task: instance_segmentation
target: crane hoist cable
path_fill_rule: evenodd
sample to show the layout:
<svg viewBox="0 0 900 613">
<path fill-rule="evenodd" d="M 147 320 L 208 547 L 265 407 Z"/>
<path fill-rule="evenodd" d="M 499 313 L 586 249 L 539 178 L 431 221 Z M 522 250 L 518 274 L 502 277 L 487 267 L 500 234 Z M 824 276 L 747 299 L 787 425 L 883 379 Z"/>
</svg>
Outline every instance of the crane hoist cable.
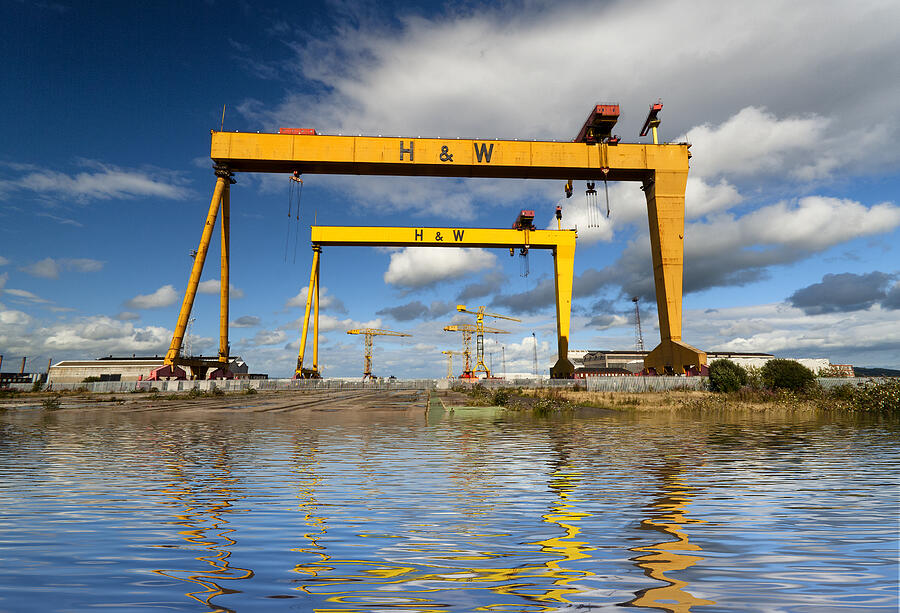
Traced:
<svg viewBox="0 0 900 613">
<path fill-rule="evenodd" d="M 300 172 L 295 170 L 289 177 L 289 182 L 288 217 L 289 223 L 287 227 L 284 260 L 286 263 L 291 231 L 291 224 L 294 196 L 296 191 L 296 207 L 295 214 L 293 215 L 295 222 L 294 226 L 295 244 L 293 263 L 296 263 L 297 245 L 299 241 L 300 200 L 302 195 L 303 181 L 300 177 Z"/>
<path fill-rule="evenodd" d="M 586 182 L 586 189 L 585 193 L 588 216 L 588 227 L 598 227 L 597 202 L 595 184 L 593 180 Z"/>
<path fill-rule="evenodd" d="M 606 198 L 607 212 L 607 218 L 611 217 L 610 216 L 610 211 L 609 194 L 608 187 L 607 176 L 609 172 L 609 168 L 604 166 L 601 170 L 603 177 Z"/>
</svg>

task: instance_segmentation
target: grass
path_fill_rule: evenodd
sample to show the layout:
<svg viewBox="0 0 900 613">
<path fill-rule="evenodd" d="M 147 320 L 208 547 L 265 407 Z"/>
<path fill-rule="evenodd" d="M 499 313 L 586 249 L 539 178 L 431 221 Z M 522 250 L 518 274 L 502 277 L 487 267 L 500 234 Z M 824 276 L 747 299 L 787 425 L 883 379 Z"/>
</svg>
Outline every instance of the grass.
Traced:
<svg viewBox="0 0 900 613">
<path fill-rule="evenodd" d="M 745 386 L 736 391 L 723 393 L 692 390 L 676 390 L 665 392 L 591 392 L 556 388 L 522 389 L 500 388 L 491 390 L 481 385 L 456 390 L 469 394 L 471 404 L 479 406 L 500 406 L 515 410 L 529 410 L 542 415 L 571 410 L 580 406 L 595 407 L 622 411 L 737 410 L 765 411 L 770 410 L 821 410 L 891 414 L 900 415 L 900 378 L 881 383 L 847 384 L 827 391 L 817 386 L 801 392 Z"/>
</svg>

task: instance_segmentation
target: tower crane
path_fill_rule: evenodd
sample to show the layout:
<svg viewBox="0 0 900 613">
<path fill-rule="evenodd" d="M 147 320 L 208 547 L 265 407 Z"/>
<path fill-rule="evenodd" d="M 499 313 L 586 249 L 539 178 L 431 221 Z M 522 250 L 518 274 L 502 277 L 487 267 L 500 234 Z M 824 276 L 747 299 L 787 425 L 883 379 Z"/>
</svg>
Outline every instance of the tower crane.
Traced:
<svg viewBox="0 0 900 613">
<path fill-rule="evenodd" d="M 478 332 L 478 326 L 475 324 L 452 324 L 444 327 L 443 330 L 453 332 L 461 332 L 463 336 L 463 351 L 461 352 L 465 358 L 465 366 L 460 378 L 476 378 L 472 369 L 471 362 L 471 342 L 472 334 Z M 505 334 L 509 332 L 495 328 L 482 326 L 481 333 Z"/>
<path fill-rule="evenodd" d="M 410 334 L 388 330 L 371 328 L 365 328 L 361 329 L 352 329 L 347 331 L 347 334 L 358 335 L 365 335 L 364 367 L 363 380 L 370 378 L 376 379 L 371 370 L 373 347 L 373 336 L 380 336 L 410 337 Z"/>
<path fill-rule="evenodd" d="M 521 322 L 521 319 L 498 314 L 485 312 L 485 306 L 479 306 L 477 311 L 468 310 L 465 305 L 457 305 L 457 311 L 463 313 L 468 313 L 476 316 L 476 351 L 477 361 L 473 374 L 477 375 L 478 372 L 484 372 L 487 379 L 491 377 L 491 372 L 484 363 L 483 356 L 484 358 L 483 334 L 485 333 L 484 320 L 485 316 L 512 321 Z"/>
</svg>

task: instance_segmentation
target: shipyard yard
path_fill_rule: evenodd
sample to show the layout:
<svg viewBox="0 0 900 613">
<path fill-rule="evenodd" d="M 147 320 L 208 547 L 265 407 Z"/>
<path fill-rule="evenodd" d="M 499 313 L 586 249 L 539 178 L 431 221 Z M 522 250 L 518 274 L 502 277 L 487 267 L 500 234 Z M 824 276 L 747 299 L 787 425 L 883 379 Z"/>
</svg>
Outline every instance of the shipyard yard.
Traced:
<svg viewBox="0 0 900 613">
<path fill-rule="evenodd" d="M 6 2 L 0 30 L 7 45 L 0 174 L 0 612 L 107 611 L 382 613 L 566 613 L 636 609 L 674 613 L 900 611 L 900 268 L 900 125 L 889 111 L 897 97 L 900 3 L 685 2 L 465 2 L 177 3 Z"/>
</svg>

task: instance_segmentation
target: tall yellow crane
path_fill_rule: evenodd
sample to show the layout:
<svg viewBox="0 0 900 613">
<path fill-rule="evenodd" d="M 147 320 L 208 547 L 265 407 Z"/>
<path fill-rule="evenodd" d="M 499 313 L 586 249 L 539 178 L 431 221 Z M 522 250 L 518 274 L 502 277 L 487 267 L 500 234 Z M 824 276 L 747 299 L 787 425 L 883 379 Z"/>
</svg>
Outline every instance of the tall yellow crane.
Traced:
<svg viewBox="0 0 900 613">
<path fill-rule="evenodd" d="M 479 306 L 477 311 L 468 310 L 465 305 L 457 305 L 457 311 L 463 313 L 468 313 L 476 316 L 476 350 L 477 362 L 474 371 L 475 376 L 476 374 L 484 371 L 486 378 L 491 378 L 491 372 L 484 363 L 483 359 L 484 355 L 483 336 L 485 332 L 484 321 L 485 316 L 494 318 L 520 322 L 520 319 L 498 314 L 485 312 L 485 306 Z"/>
<path fill-rule="evenodd" d="M 301 174 L 330 174 L 434 177 L 472 177 L 518 179 L 550 179 L 566 181 L 566 194 L 572 194 L 572 181 L 639 181 L 646 200 L 661 342 L 645 359 L 644 364 L 658 373 L 684 374 L 686 369 L 695 370 L 706 364 L 706 354 L 682 341 L 682 289 L 683 283 L 684 199 L 689 167 L 690 143 L 659 143 L 657 137 L 659 102 L 651 107 L 643 132 L 653 131 L 653 143 L 625 143 L 611 132 L 619 113 L 618 105 L 595 105 L 575 141 L 546 141 L 321 135 L 312 129 L 282 129 L 279 134 L 212 131 L 210 156 L 215 165 L 216 183 L 172 339 L 162 367 L 152 373 L 153 378 L 185 376 L 178 364 L 205 369 L 226 367 L 229 356 L 228 336 L 230 187 L 235 173 L 250 172 Z M 220 344 L 218 360 L 194 364 L 180 353 L 213 231 L 221 210 L 222 216 L 220 318 Z M 556 278 L 559 359 L 550 372 L 557 378 L 571 377 L 575 367 L 567 360 L 569 315 L 572 277 L 569 267 L 574 256 L 574 236 L 571 245 L 561 242 L 544 248 L 555 248 L 557 267 L 565 273 Z M 493 240 L 493 247 L 513 247 L 517 241 Z M 442 241 L 453 228 L 440 228 L 434 240 Z M 418 238 L 423 229 L 414 229 Z"/>
<path fill-rule="evenodd" d="M 410 334 L 388 330 L 369 328 L 353 329 L 347 331 L 347 334 L 358 335 L 365 335 L 364 367 L 363 380 L 370 378 L 375 379 L 376 377 L 372 374 L 371 369 L 373 349 L 373 336 L 380 336 L 410 337 Z"/>
<path fill-rule="evenodd" d="M 463 355 L 468 357 L 466 351 L 458 351 L 446 350 L 441 353 L 447 355 L 448 361 L 447 379 L 453 379 L 453 355 Z"/>
<path fill-rule="evenodd" d="M 442 330 L 453 332 L 461 332 L 463 336 L 463 354 L 465 358 L 465 367 L 460 378 L 476 378 L 471 366 L 471 342 L 472 334 L 478 332 L 478 326 L 475 324 L 455 324 L 445 326 Z M 509 332 L 495 328 L 482 326 L 481 330 L 482 334 L 488 333 L 499 334 L 505 334 Z"/>
</svg>

